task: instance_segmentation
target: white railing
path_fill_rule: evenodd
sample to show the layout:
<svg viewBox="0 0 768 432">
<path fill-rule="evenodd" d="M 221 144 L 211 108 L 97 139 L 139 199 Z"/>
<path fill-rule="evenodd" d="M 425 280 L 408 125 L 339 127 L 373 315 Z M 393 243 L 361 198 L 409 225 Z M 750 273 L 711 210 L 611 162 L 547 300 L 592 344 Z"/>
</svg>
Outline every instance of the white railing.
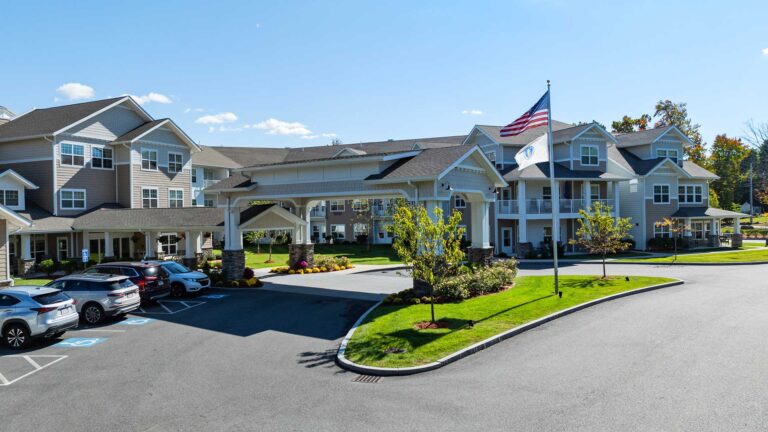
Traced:
<svg viewBox="0 0 768 432">
<path fill-rule="evenodd" d="M 581 199 L 559 199 L 559 213 L 577 213 L 581 210 L 585 208 L 585 201 Z"/>
<path fill-rule="evenodd" d="M 519 206 L 517 200 L 501 200 L 497 201 L 498 209 L 499 214 L 519 214 Z"/>
<path fill-rule="evenodd" d="M 222 179 L 206 179 L 203 181 L 204 187 L 205 188 L 207 188 L 215 184 L 221 180 Z"/>
<path fill-rule="evenodd" d="M 311 217 L 321 218 L 325 218 L 326 216 L 326 208 L 324 207 L 316 207 L 311 209 L 310 214 Z"/>
<path fill-rule="evenodd" d="M 531 214 L 543 214 L 552 213 L 552 199 L 526 199 L 526 213 Z"/>
</svg>

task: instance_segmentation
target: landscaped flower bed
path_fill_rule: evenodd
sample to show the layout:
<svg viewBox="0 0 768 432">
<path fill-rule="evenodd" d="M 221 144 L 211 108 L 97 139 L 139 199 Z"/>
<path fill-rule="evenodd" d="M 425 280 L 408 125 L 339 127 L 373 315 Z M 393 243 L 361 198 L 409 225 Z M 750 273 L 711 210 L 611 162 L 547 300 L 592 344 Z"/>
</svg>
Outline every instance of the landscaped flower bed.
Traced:
<svg viewBox="0 0 768 432">
<path fill-rule="evenodd" d="M 282 266 L 273 268 L 269 271 L 272 273 L 293 274 L 308 274 L 328 272 L 350 269 L 354 267 L 347 257 L 318 257 L 315 261 L 315 265 L 311 266 L 305 261 L 300 261 L 292 267 L 288 266 Z"/>
</svg>

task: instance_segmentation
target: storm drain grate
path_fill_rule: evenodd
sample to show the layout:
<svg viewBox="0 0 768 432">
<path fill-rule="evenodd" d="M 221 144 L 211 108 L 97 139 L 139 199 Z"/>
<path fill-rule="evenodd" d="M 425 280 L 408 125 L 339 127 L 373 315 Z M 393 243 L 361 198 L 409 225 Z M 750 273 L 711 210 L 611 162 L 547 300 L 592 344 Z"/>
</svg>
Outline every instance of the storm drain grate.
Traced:
<svg viewBox="0 0 768 432">
<path fill-rule="evenodd" d="M 381 377 L 379 376 L 364 375 L 360 375 L 353 379 L 353 382 L 368 383 L 378 383 L 381 379 Z"/>
</svg>

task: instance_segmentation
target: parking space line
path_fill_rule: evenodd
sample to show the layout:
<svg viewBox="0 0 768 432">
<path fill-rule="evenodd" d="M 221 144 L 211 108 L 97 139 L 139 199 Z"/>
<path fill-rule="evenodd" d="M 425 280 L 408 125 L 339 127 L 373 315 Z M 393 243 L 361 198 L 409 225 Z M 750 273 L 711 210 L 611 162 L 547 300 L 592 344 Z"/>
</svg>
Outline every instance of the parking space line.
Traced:
<svg viewBox="0 0 768 432">
<path fill-rule="evenodd" d="M 161 302 L 158 302 L 159 305 L 169 313 L 172 314 L 175 313 L 172 311 Z"/>
<path fill-rule="evenodd" d="M 111 332 L 122 333 L 126 331 L 126 330 L 105 329 L 91 329 L 83 328 L 85 329 L 80 329 L 74 330 L 72 331 L 79 332 L 83 332 L 87 331 L 96 332 Z"/>
<path fill-rule="evenodd" d="M 4 357 L 9 358 L 23 358 L 32 365 L 35 369 L 12 380 L 8 380 L 0 373 L 0 386 L 8 386 L 16 382 L 65 359 L 69 357 L 66 355 L 35 355 L 31 356 L 25 355 L 10 355 Z M 40 365 L 29 357 L 46 358 L 55 358 L 52 361 L 42 366 Z"/>
<path fill-rule="evenodd" d="M 186 311 L 186 310 L 208 303 L 203 301 L 190 300 L 186 301 L 176 300 L 158 300 L 157 305 L 161 307 L 165 311 L 147 310 L 143 309 L 145 308 L 140 308 L 133 312 L 136 314 L 174 314 Z M 183 306 L 183 309 L 173 310 L 167 306 L 171 304 L 179 304 Z"/>
</svg>

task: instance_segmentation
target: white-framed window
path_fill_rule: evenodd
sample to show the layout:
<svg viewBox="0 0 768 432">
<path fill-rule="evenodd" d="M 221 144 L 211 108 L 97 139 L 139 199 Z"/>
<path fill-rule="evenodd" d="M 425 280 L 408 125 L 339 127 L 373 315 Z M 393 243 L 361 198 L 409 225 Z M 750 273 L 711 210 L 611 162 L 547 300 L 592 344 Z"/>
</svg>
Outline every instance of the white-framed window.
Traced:
<svg viewBox="0 0 768 432">
<path fill-rule="evenodd" d="M 590 184 L 590 198 L 592 201 L 601 199 L 600 198 L 600 185 L 598 184 Z"/>
<path fill-rule="evenodd" d="M 204 197 L 204 204 L 202 204 L 206 207 L 215 207 L 216 199 L 216 195 L 214 194 L 205 194 Z"/>
<path fill-rule="evenodd" d="M 671 237 L 670 226 L 666 225 L 655 225 L 654 228 L 654 237 L 659 238 L 669 238 Z"/>
<path fill-rule="evenodd" d="M 84 146 L 79 144 L 63 143 L 61 145 L 61 165 L 78 166 L 84 166 Z"/>
<path fill-rule="evenodd" d="M 666 184 L 653 184 L 653 202 L 656 204 L 666 204 L 670 202 L 670 186 Z"/>
<path fill-rule="evenodd" d="M 19 190 L 8 189 L 6 190 L 0 190 L 0 204 L 10 207 L 15 207 L 19 206 Z"/>
<path fill-rule="evenodd" d="M 343 224 L 332 224 L 331 227 L 331 234 L 334 239 L 339 240 L 344 240 L 345 238 L 345 225 Z"/>
<path fill-rule="evenodd" d="M 31 236 L 30 243 L 30 248 L 31 256 L 37 263 L 43 260 L 47 254 L 47 243 L 45 234 L 36 234 Z"/>
<path fill-rule="evenodd" d="M 142 208 L 158 208 L 158 188 L 154 187 L 142 187 L 141 191 L 142 201 Z"/>
<path fill-rule="evenodd" d="M 363 235 L 367 235 L 368 233 L 368 224 L 362 223 L 357 223 L 353 224 L 353 237 L 356 239 L 358 236 Z"/>
<path fill-rule="evenodd" d="M 356 212 L 364 212 L 368 211 L 368 202 L 369 201 L 365 200 L 356 199 L 352 201 L 352 209 Z"/>
<path fill-rule="evenodd" d="M 97 169 L 104 169 L 113 170 L 113 149 L 109 148 L 96 147 L 92 147 L 91 167 Z"/>
<path fill-rule="evenodd" d="M 468 233 L 466 225 L 459 225 L 457 226 L 459 229 L 463 229 L 462 238 L 463 240 L 467 240 L 467 233 Z"/>
<path fill-rule="evenodd" d="M 331 200 L 330 203 L 330 211 L 336 213 L 340 213 L 345 211 L 345 201 L 341 200 Z"/>
<path fill-rule="evenodd" d="M 141 164 L 142 170 L 158 171 L 158 151 L 150 149 L 141 149 Z"/>
<path fill-rule="evenodd" d="M 192 168 L 191 171 L 191 182 L 193 183 L 197 183 L 197 170 L 196 168 Z"/>
<path fill-rule="evenodd" d="M 64 210 L 84 210 L 86 207 L 86 191 L 82 189 L 62 189 L 60 192 L 60 208 Z"/>
<path fill-rule="evenodd" d="M 169 208 L 180 208 L 184 206 L 184 193 L 183 189 L 168 189 L 168 204 Z"/>
<path fill-rule="evenodd" d="M 581 166 L 599 166 L 599 161 L 598 154 L 599 150 L 597 145 L 587 144 L 582 144 L 580 148 L 581 160 Z"/>
<path fill-rule="evenodd" d="M 169 152 L 168 155 L 168 173 L 178 173 L 182 171 L 183 167 L 183 156 L 181 153 Z"/>
<path fill-rule="evenodd" d="M 168 255 L 176 255 L 178 251 L 178 237 L 174 234 L 164 234 L 158 237 L 163 254 Z"/>
<path fill-rule="evenodd" d="M 678 188 L 678 195 L 680 203 L 703 203 L 703 189 L 702 185 L 680 185 Z"/>
<path fill-rule="evenodd" d="M 552 190 L 550 186 L 544 186 L 542 190 L 542 199 L 547 200 L 551 200 L 552 198 Z"/>
<path fill-rule="evenodd" d="M 466 202 L 464 198 L 458 195 L 454 195 L 454 208 L 461 209 L 466 208 Z"/>
<path fill-rule="evenodd" d="M 656 153 L 657 157 L 667 157 L 671 159 L 676 163 L 678 162 L 679 154 L 677 149 L 656 149 Z"/>
</svg>

